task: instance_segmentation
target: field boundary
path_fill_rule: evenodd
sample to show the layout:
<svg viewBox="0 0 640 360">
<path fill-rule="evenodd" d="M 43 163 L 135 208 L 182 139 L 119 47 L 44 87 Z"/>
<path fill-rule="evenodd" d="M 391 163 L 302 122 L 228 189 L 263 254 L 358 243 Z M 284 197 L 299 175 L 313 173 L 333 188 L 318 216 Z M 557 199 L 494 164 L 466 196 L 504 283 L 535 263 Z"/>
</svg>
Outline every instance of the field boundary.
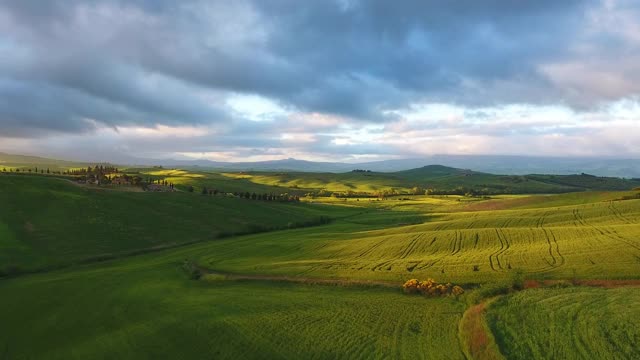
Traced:
<svg viewBox="0 0 640 360">
<path fill-rule="evenodd" d="M 467 359 L 498 360 L 505 358 L 500 351 L 493 334 L 489 328 L 485 318 L 486 309 L 500 297 L 493 297 L 482 302 L 468 307 L 463 314 L 458 326 L 459 334 L 458 334 L 461 347 L 464 354 Z"/>
<path fill-rule="evenodd" d="M 343 286 L 347 287 L 352 286 L 393 288 L 400 291 L 401 287 L 397 282 L 387 281 L 363 280 L 328 278 L 321 278 L 305 277 L 281 275 L 247 274 L 241 274 L 214 270 L 200 266 L 196 266 L 202 275 L 209 275 L 220 276 L 227 280 L 256 281 L 265 281 L 276 282 L 295 283 L 313 285 L 324 285 Z"/>
</svg>

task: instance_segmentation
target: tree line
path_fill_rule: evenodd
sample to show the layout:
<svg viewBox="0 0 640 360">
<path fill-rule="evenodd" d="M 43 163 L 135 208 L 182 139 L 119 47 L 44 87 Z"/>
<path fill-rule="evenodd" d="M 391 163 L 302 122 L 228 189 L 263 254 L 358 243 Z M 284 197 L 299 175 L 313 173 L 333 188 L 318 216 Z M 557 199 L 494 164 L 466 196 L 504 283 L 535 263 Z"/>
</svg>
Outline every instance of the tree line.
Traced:
<svg viewBox="0 0 640 360">
<path fill-rule="evenodd" d="M 286 193 L 277 194 L 269 193 L 263 193 L 263 194 L 252 192 L 235 192 L 231 193 L 234 197 L 242 198 L 250 200 L 268 201 L 287 202 L 300 202 L 300 197 L 297 195 L 293 195 Z M 228 194 L 225 192 L 223 192 L 217 189 L 213 189 L 205 187 L 203 187 L 201 191 L 201 195 L 216 196 L 219 194 Z M 195 190 L 193 186 L 189 186 L 187 189 L 188 192 L 194 192 Z"/>
</svg>

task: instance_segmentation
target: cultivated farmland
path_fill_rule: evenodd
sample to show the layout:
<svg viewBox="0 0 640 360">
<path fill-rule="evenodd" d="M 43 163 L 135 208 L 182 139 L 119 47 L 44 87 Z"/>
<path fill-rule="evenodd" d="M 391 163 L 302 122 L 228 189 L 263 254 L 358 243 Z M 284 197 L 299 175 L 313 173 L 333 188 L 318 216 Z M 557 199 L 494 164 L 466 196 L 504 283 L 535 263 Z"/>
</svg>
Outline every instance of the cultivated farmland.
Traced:
<svg viewBox="0 0 640 360">
<path fill-rule="evenodd" d="M 625 359 L 637 358 L 638 325 L 624 321 L 637 305 L 637 288 L 591 289 L 571 284 L 636 284 L 640 275 L 640 202 L 636 192 L 587 192 L 553 195 L 502 195 L 489 197 L 404 195 L 393 198 L 304 198 L 299 204 L 262 201 L 228 194 L 217 196 L 182 191 L 167 193 L 119 191 L 117 187 L 84 186 L 44 175 L 0 175 L 0 257 L 6 278 L 0 280 L 0 316 L 8 326 L 0 327 L 0 354 L 7 358 L 50 358 L 57 359 L 169 357 L 270 358 L 423 358 L 427 359 L 500 358 L 586 358 L 585 354 Z M 139 169 L 137 174 L 173 180 L 181 186 L 211 186 L 210 181 L 260 187 L 271 186 L 219 175 L 221 179 L 179 170 Z M 431 279 L 463 285 L 465 294 L 433 298 L 403 294 L 400 287 L 407 279 Z M 571 286 L 566 289 L 543 288 L 512 293 L 524 283 Z"/>
<path fill-rule="evenodd" d="M 640 359 L 640 328 L 637 323 L 640 313 L 640 287 L 610 289 L 590 288 L 541 289 L 528 290 L 504 297 L 490 306 L 486 316 L 491 329 L 496 336 L 501 352 L 509 359 Z"/>
<path fill-rule="evenodd" d="M 317 229 L 312 233 L 304 231 L 292 231 L 287 234 L 265 234 L 212 244 L 211 254 L 201 256 L 202 263 L 219 270 L 284 274 L 303 274 L 307 276 L 396 280 L 412 277 L 433 277 L 454 282 L 482 282 L 509 278 L 517 269 L 536 277 L 566 279 L 576 276 L 584 278 L 635 278 L 640 271 L 640 200 L 621 201 L 604 201 L 587 204 L 516 210 L 439 213 L 429 215 L 425 223 L 373 230 L 366 228 L 368 214 L 346 218 L 337 224 Z M 261 254 L 258 260 L 254 254 Z"/>
</svg>

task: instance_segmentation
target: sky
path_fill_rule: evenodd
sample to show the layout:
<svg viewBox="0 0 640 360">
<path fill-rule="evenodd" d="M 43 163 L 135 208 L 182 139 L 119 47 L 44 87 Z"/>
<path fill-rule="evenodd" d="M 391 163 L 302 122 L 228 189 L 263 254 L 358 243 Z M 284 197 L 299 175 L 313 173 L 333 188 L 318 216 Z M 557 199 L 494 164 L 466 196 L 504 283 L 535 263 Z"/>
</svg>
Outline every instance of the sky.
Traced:
<svg viewBox="0 0 640 360">
<path fill-rule="evenodd" d="M 349 162 L 418 157 L 436 154 L 476 154 L 572 156 L 610 156 L 640 159 L 640 2 L 629 0 L 578 1 L 539 0 L 535 1 L 491 0 L 482 1 L 292 0 L 177 1 L 161 0 L 4 0 L 0 2 L 0 151 L 84 160 L 115 160 L 127 157 L 163 159 L 206 159 L 218 161 L 255 161 L 288 158 Z"/>
</svg>

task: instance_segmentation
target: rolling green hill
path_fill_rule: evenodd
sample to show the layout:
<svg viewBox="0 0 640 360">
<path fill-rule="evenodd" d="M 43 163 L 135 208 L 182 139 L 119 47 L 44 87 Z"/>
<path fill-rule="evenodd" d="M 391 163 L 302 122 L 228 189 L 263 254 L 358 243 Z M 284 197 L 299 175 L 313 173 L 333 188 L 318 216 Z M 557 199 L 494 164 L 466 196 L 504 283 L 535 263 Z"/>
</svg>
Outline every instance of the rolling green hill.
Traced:
<svg viewBox="0 0 640 360">
<path fill-rule="evenodd" d="M 509 278 L 518 268 L 533 276 L 565 279 L 575 275 L 587 278 L 620 278 L 637 277 L 640 273 L 640 200 L 595 202 L 587 204 L 511 210 L 440 213 L 428 214 L 426 223 L 363 231 L 364 218 L 353 217 L 313 231 L 296 230 L 284 239 L 267 234 L 220 242 L 211 245 L 211 255 L 202 254 L 201 262 L 215 269 L 244 273 L 304 274 L 308 276 L 374 279 L 406 279 L 410 277 L 431 277 L 454 282 L 483 282 Z M 277 249 L 271 246 L 277 241 Z"/>
<path fill-rule="evenodd" d="M 322 218 L 346 216 L 355 210 L 348 208 L 331 208 L 320 205 L 290 204 L 221 197 L 204 196 L 194 193 L 150 193 L 126 192 L 82 187 L 69 181 L 43 176 L 0 175 L 0 266 L 0 270 L 7 273 L 36 270 L 74 263 L 103 259 L 132 253 L 201 241 L 212 240 L 238 233 L 248 233 L 308 225 L 319 224 Z"/>
<path fill-rule="evenodd" d="M 640 287 L 605 290 L 580 287 L 532 289 L 497 297 L 478 318 L 486 320 L 490 335 L 470 333 L 461 320 L 474 303 L 518 277 L 542 281 L 563 280 L 562 284 L 594 279 L 640 281 L 640 199 L 637 192 L 577 192 L 555 195 L 502 195 L 489 198 L 470 198 L 462 196 L 408 196 L 386 199 L 307 199 L 310 203 L 277 203 L 185 192 L 167 193 L 130 192 L 116 187 L 94 188 L 47 176 L 1 174 L 0 183 L 0 262 L 6 271 L 18 276 L 0 279 L 0 358 L 76 359 L 97 358 L 386 358 L 465 359 L 465 346 L 494 337 L 497 349 L 508 358 L 583 358 L 592 353 L 600 358 L 636 358 L 640 327 L 633 323 Z M 238 183 L 238 189 L 287 189 L 287 183 L 257 183 L 251 174 L 224 175 L 161 169 L 139 169 L 139 174 L 175 180 L 180 186 L 213 186 Z M 410 277 L 462 284 L 468 292 L 461 297 L 427 298 L 402 294 L 399 286 Z M 429 169 L 433 181 L 447 182 L 476 176 L 439 167 Z M 396 174 L 377 181 L 375 173 L 348 173 L 343 179 L 375 178 L 368 183 L 371 189 L 393 183 Z M 323 174 L 293 175 L 292 181 L 323 181 Z M 199 266 L 200 280 L 191 280 L 192 272 L 183 270 L 185 261 Z M 423 177 L 423 169 L 403 176 Z M 23 274 L 38 269 L 42 274 Z M 552 345 L 555 353 L 545 352 Z"/>
<path fill-rule="evenodd" d="M 226 173 L 225 175 L 232 178 L 247 180 L 257 184 L 277 186 L 314 192 L 324 190 L 330 194 L 334 192 L 343 194 L 348 192 L 374 195 L 380 191 L 391 190 L 401 194 L 413 193 L 415 187 L 425 189 L 432 189 L 434 194 L 458 194 L 463 195 L 468 192 L 480 194 L 513 194 L 560 193 L 593 190 L 629 190 L 640 185 L 640 180 L 597 177 L 585 174 L 577 175 L 529 175 L 519 176 L 490 174 L 436 165 L 431 165 L 421 168 L 391 173 L 382 173 L 359 171 L 344 173 L 312 173 L 256 172 Z"/>
<path fill-rule="evenodd" d="M 91 164 L 87 163 L 52 159 L 34 156 L 18 155 L 2 153 L 0 151 L 0 172 L 3 168 L 10 169 L 24 169 L 37 167 L 40 169 L 44 169 L 48 168 L 52 171 L 65 170 L 75 168 L 85 167 Z"/>
</svg>

